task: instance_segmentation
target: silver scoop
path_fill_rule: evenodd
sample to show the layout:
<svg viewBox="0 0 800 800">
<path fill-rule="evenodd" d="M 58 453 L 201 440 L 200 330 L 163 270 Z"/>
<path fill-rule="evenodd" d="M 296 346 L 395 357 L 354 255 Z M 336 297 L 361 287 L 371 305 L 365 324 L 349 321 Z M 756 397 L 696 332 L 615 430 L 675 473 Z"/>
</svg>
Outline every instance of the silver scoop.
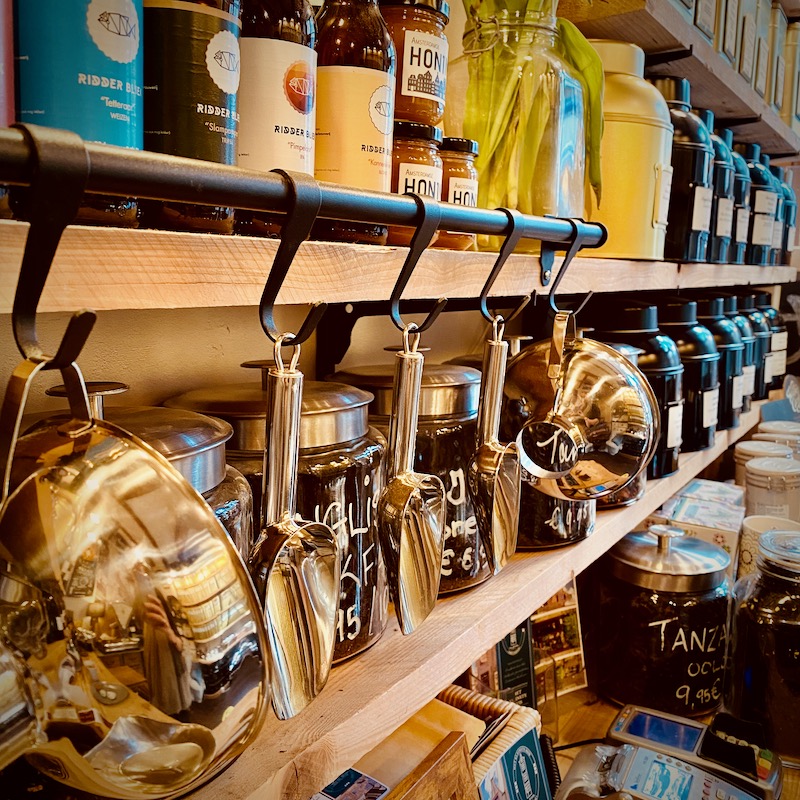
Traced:
<svg viewBox="0 0 800 800">
<path fill-rule="evenodd" d="M 75 363 L 62 370 L 72 415 L 19 438 L 19 428 L 30 383 L 46 362 L 24 360 L 11 376 L 0 416 L 0 465 L 4 473 L 0 522 L 0 635 L 26 676 L 36 715 L 36 737 L 25 750 L 26 758 L 44 774 L 87 792 L 113 798 L 163 798 L 186 794 L 228 765 L 251 741 L 263 719 L 269 692 L 265 639 L 259 603 L 244 565 L 208 504 L 166 460 L 142 441 L 107 421 L 91 420 L 84 382 Z M 122 658 L 130 669 L 118 670 Z M 227 698 L 223 715 L 219 697 Z"/>
<path fill-rule="evenodd" d="M 279 719 L 287 719 L 296 715 L 317 696 L 327 681 L 332 662 L 339 600 L 340 562 L 337 539 L 330 527 L 321 523 L 295 519 L 296 485 L 299 451 L 299 435 L 302 401 L 303 375 L 297 368 L 300 348 L 296 345 L 288 370 L 284 367 L 280 346 L 286 337 L 279 337 L 275 347 L 275 364 L 266 374 L 267 414 L 264 466 L 263 519 L 261 532 L 249 559 L 250 570 L 263 603 L 270 648 L 272 697 L 273 707 Z"/>
<path fill-rule="evenodd" d="M 481 393 L 478 416 L 477 449 L 470 462 L 468 470 L 468 481 L 476 512 L 479 532 L 493 573 L 497 574 L 515 552 L 518 530 L 521 484 L 521 470 L 516 442 L 504 444 L 499 441 L 500 416 L 509 344 L 503 340 L 503 317 L 496 317 L 493 322 L 493 335 L 485 343 L 482 372 Z"/>
<path fill-rule="evenodd" d="M 387 483 L 379 498 L 377 508 L 378 529 L 386 561 L 390 592 L 402 633 L 410 634 L 425 620 L 436 602 L 440 580 L 445 528 L 445 488 L 438 477 L 413 471 L 418 419 L 418 407 L 424 360 L 422 353 L 418 352 L 419 335 L 412 323 L 403 330 L 403 349 L 396 353 L 396 366 L 389 434 Z"/>
</svg>

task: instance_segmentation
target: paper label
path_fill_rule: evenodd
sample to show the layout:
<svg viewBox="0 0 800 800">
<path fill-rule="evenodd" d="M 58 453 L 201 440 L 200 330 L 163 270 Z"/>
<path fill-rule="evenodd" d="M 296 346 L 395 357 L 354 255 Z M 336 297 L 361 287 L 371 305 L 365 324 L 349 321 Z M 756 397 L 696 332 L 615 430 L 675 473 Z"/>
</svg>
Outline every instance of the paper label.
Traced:
<svg viewBox="0 0 800 800">
<path fill-rule="evenodd" d="M 753 214 L 753 225 L 751 241 L 752 245 L 772 246 L 772 238 L 774 223 L 774 216 L 766 214 Z"/>
<path fill-rule="evenodd" d="M 756 24 L 753 15 L 746 15 L 743 21 L 743 32 L 741 53 L 739 70 L 745 79 L 749 80 L 753 77 L 756 43 Z"/>
<path fill-rule="evenodd" d="M 782 331 L 771 334 L 771 351 L 773 352 L 786 350 L 788 346 L 788 331 Z"/>
<path fill-rule="evenodd" d="M 773 225 L 772 248 L 780 250 L 782 248 L 783 232 L 783 224 L 776 220 Z"/>
<path fill-rule="evenodd" d="M 756 70 L 754 86 L 756 90 L 762 97 L 766 95 L 767 83 L 767 76 L 769 59 L 768 42 L 761 37 L 758 42 L 758 50 L 756 64 Z"/>
<path fill-rule="evenodd" d="M 779 377 L 785 375 L 786 371 L 787 357 L 787 349 L 783 349 L 777 351 L 772 354 L 772 359 L 773 377 Z"/>
<path fill-rule="evenodd" d="M 795 248 L 796 236 L 796 226 L 790 226 L 788 230 L 787 239 L 787 252 L 793 252 Z"/>
<path fill-rule="evenodd" d="M 771 382 L 774 374 L 773 369 L 773 354 L 770 352 L 765 355 L 764 364 L 764 380 L 767 385 Z"/>
<path fill-rule="evenodd" d="M 717 204 L 716 235 L 719 237 L 727 238 L 731 237 L 733 224 L 734 203 L 731 199 L 719 197 Z"/>
<path fill-rule="evenodd" d="M 447 202 L 458 205 L 473 207 L 477 207 L 477 202 L 478 180 L 459 177 L 451 177 L 448 183 L 448 193 Z"/>
<path fill-rule="evenodd" d="M 754 213 L 771 215 L 773 218 L 777 210 L 777 204 L 778 198 L 776 193 L 764 190 L 756 190 L 753 207 Z"/>
<path fill-rule="evenodd" d="M 394 77 L 382 71 L 359 67 L 341 66 L 324 66 L 317 69 L 317 100 L 315 177 L 320 180 L 338 183 L 357 188 L 389 192 L 391 188 L 392 142 L 394 99 Z M 342 98 L 347 98 L 347 113 L 342 113 Z"/>
<path fill-rule="evenodd" d="M 238 166 L 263 171 L 279 168 L 313 174 L 314 164 L 316 70 L 317 54 L 310 48 L 296 43 L 273 39 L 243 37 L 240 42 L 242 57 L 242 77 L 238 96 L 240 120 Z"/>
<path fill-rule="evenodd" d="M 668 410 L 666 439 L 668 448 L 679 446 L 682 442 L 683 402 L 670 406 Z"/>
<path fill-rule="evenodd" d="M 785 62 L 783 58 L 779 56 L 776 61 L 776 70 L 774 92 L 773 103 L 776 107 L 781 108 L 783 104 L 783 99 L 785 79 Z"/>
<path fill-rule="evenodd" d="M 708 36 L 712 37 L 714 33 L 716 18 L 716 0 L 697 0 L 695 11 L 695 25 Z"/>
<path fill-rule="evenodd" d="M 789 504 L 772 504 L 759 502 L 757 499 L 753 501 L 753 509 L 752 514 L 756 515 L 777 516 L 775 517 L 787 518 L 790 512 L 790 508 Z"/>
<path fill-rule="evenodd" d="M 439 167 L 401 162 L 398 171 L 398 194 L 413 193 L 428 196 L 437 200 L 441 200 L 441 191 L 443 170 Z"/>
<path fill-rule="evenodd" d="M 702 404 L 702 424 L 704 428 L 710 427 L 716 425 L 718 421 L 719 393 L 719 388 L 701 393 L 703 394 Z"/>
<path fill-rule="evenodd" d="M 402 95 L 429 99 L 444 102 L 448 60 L 448 41 L 444 38 L 412 30 L 405 30 L 402 77 L 399 89 Z"/>
<path fill-rule="evenodd" d="M 654 211 L 654 225 L 667 225 L 673 175 L 673 167 L 657 163 L 656 168 L 656 177 Z"/>
<path fill-rule="evenodd" d="M 694 190 L 694 200 L 691 229 L 697 231 L 703 231 L 708 232 L 710 229 L 710 225 L 713 197 L 713 191 L 710 187 L 696 186 Z"/>
<path fill-rule="evenodd" d="M 743 404 L 744 390 L 744 375 L 734 376 L 732 383 L 732 408 L 737 409 L 742 408 Z"/>
<path fill-rule="evenodd" d="M 747 365 L 743 367 L 743 392 L 744 396 L 752 396 L 755 390 L 755 365 Z"/>
<path fill-rule="evenodd" d="M 747 243 L 748 239 L 750 216 L 750 209 L 743 207 L 739 207 L 736 212 L 736 220 L 735 239 L 737 243 Z"/>
<path fill-rule="evenodd" d="M 735 57 L 736 53 L 738 25 L 739 5 L 738 0 L 728 0 L 726 11 L 723 45 L 723 51 L 732 61 Z"/>
</svg>

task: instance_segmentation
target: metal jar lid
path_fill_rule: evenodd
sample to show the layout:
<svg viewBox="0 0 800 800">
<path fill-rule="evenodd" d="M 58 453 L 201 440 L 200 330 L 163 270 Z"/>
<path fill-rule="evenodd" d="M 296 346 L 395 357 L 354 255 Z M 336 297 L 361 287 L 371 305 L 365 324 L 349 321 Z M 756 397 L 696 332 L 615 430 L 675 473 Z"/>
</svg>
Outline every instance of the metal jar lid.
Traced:
<svg viewBox="0 0 800 800">
<path fill-rule="evenodd" d="M 770 488 L 787 487 L 794 487 L 800 485 L 800 462 L 792 458 L 772 457 L 759 457 L 747 461 L 745 466 L 747 482 L 760 486 L 766 486 Z"/>
<path fill-rule="evenodd" d="M 774 441 L 754 440 L 737 442 L 734 448 L 734 460 L 738 463 L 743 463 L 756 458 L 774 457 L 781 458 L 792 458 L 792 449 L 789 447 Z"/>
<path fill-rule="evenodd" d="M 771 530 L 762 534 L 759 539 L 758 565 L 762 569 L 779 568 L 784 577 L 791 577 L 795 580 L 800 579 L 800 534 L 794 531 Z"/>
<path fill-rule="evenodd" d="M 312 449 L 332 446 L 359 439 L 368 432 L 368 404 L 374 399 L 370 393 L 346 384 L 305 380 L 303 386 L 302 410 L 300 425 L 300 449 Z M 266 393 L 261 385 L 251 382 L 196 389 L 166 400 L 165 405 L 172 408 L 184 408 L 211 414 L 228 422 L 233 427 L 233 434 L 228 446 L 229 451 L 263 453 L 265 444 Z"/>
<path fill-rule="evenodd" d="M 481 375 L 478 370 L 465 366 L 450 364 L 431 364 L 425 363 L 423 372 L 419 403 L 419 418 L 468 418 L 477 416 Z M 370 415 L 378 417 L 389 417 L 391 410 L 395 367 L 392 363 L 357 367 L 335 373 L 332 380 L 345 382 L 367 390 L 375 396 L 369 408 Z"/>
<path fill-rule="evenodd" d="M 730 557 L 722 548 L 693 537 L 687 537 L 682 529 L 664 525 L 652 525 L 647 532 L 634 532 L 627 535 L 610 550 L 613 574 L 621 580 L 650 590 L 681 593 L 705 591 L 719 587 L 725 579 Z"/>
<path fill-rule="evenodd" d="M 800 422 L 785 420 L 775 420 L 771 421 L 765 421 L 758 424 L 758 433 L 780 433 L 794 435 L 800 435 Z"/>
</svg>

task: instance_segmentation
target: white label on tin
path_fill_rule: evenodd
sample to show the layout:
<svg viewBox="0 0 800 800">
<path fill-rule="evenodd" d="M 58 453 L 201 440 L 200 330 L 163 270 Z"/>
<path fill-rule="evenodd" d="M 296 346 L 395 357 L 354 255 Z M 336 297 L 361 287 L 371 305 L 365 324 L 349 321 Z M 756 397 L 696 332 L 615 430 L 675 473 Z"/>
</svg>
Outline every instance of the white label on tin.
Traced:
<svg viewBox="0 0 800 800">
<path fill-rule="evenodd" d="M 783 224 L 776 220 L 773 226 L 772 247 L 774 249 L 782 249 L 783 231 Z"/>
<path fill-rule="evenodd" d="M 703 231 L 708 232 L 710 229 L 710 225 L 713 197 L 713 191 L 710 187 L 696 186 L 694 192 L 694 199 L 691 229 L 695 231 Z"/>
<path fill-rule="evenodd" d="M 744 375 L 734 376 L 732 383 L 732 407 L 735 409 L 739 409 L 743 407 L 744 387 Z"/>
<path fill-rule="evenodd" d="M 727 198 L 719 198 L 717 205 L 716 236 L 727 238 L 732 235 L 734 204 L 732 200 Z"/>
<path fill-rule="evenodd" d="M 773 226 L 775 221 L 773 215 L 759 213 L 753 215 L 753 227 L 751 241 L 751 245 L 772 246 L 772 242 Z"/>
<path fill-rule="evenodd" d="M 673 175 L 673 168 L 667 165 L 657 164 L 656 169 L 655 225 L 667 225 Z"/>
<path fill-rule="evenodd" d="M 702 404 L 702 424 L 704 428 L 710 427 L 716 425 L 718 421 L 719 395 L 719 388 L 701 393 L 703 394 Z"/>
<path fill-rule="evenodd" d="M 775 351 L 772 355 L 773 376 L 778 377 L 782 376 L 786 373 L 787 353 L 786 349 Z"/>
<path fill-rule="evenodd" d="M 774 217 L 777 209 L 777 194 L 773 192 L 764 190 L 756 190 L 753 207 L 753 211 L 758 214 L 765 214 Z"/>
<path fill-rule="evenodd" d="M 766 354 L 764 361 L 764 378 L 765 384 L 769 385 L 772 380 L 773 376 L 773 354 L 770 352 Z"/>
<path fill-rule="evenodd" d="M 750 216 L 750 212 L 749 208 L 741 207 L 736 211 L 736 222 L 735 239 L 737 243 L 747 243 L 748 239 Z"/>
<path fill-rule="evenodd" d="M 666 439 L 667 437 L 667 447 L 671 448 L 679 446 L 682 442 L 683 402 L 670 406 L 668 410 Z"/>
<path fill-rule="evenodd" d="M 787 241 L 787 252 L 793 252 L 795 248 L 796 236 L 796 226 L 790 226 L 788 230 Z"/>
<path fill-rule="evenodd" d="M 743 392 L 744 396 L 752 396 L 755 390 L 755 365 L 747 365 L 743 367 Z"/>
<path fill-rule="evenodd" d="M 771 339 L 771 352 L 786 350 L 788 345 L 788 332 L 786 331 L 773 333 Z"/>
</svg>

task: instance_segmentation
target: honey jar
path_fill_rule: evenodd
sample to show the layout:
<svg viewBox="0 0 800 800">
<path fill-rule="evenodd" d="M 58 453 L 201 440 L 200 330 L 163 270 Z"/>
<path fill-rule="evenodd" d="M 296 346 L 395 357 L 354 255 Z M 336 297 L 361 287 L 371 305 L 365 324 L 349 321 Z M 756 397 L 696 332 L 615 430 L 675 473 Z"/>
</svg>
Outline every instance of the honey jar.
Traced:
<svg viewBox="0 0 800 800">
<path fill-rule="evenodd" d="M 439 154 L 442 160 L 443 168 L 442 200 L 458 205 L 477 207 L 478 173 L 474 163 L 478 153 L 478 142 L 470 139 L 445 137 L 439 149 Z M 441 231 L 435 247 L 461 250 L 476 249 L 476 235 L 454 231 Z"/>
</svg>

